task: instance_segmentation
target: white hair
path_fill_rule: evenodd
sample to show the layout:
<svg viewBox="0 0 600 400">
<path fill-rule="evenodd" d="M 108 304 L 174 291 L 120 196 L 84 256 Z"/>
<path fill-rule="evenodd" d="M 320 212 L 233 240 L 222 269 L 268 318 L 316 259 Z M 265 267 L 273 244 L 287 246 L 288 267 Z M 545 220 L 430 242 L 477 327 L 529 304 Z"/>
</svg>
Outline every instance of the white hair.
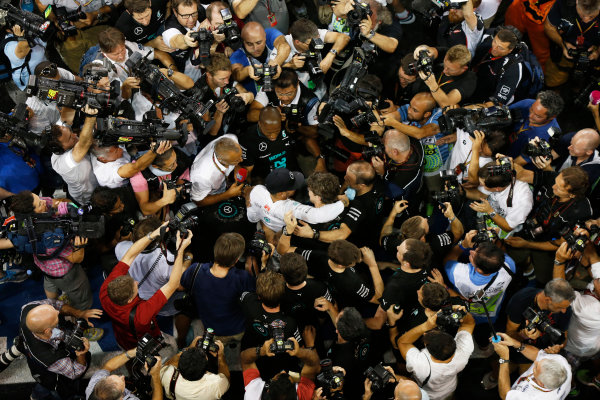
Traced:
<svg viewBox="0 0 600 400">
<path fill-rule="evenodd" d="M 535 377 L 541 384 L 544 388 L 552 390 L 559 388 L 567 379 L 567 372 L 562 364 L 558 360 L 550 359 L 543 359 L 538 362 L 539 368 L 539 374 Z"/>
</svg>

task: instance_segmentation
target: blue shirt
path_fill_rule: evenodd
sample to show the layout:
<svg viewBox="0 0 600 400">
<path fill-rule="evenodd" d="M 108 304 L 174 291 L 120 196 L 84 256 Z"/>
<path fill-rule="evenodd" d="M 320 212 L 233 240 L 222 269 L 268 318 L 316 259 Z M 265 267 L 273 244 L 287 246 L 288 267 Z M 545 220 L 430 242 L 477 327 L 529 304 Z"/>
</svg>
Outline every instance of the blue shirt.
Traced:
<svg viewBox="0 0 600 400">
<path fill-rule="evenodd" d="M 33 190 L 40 184 L 40 176 L 43 172 L 43 168 L 39 158 L 33 151 L 29 156 L 35 161 L 35 166 L 31 167 L 24 161 L 22 157 L 14 153 L 9 147 L 9 143 L 2 142 L 0 145 L 0 187 L 15 194 L 23 190 Z"/>
<path fill-rule="evenodd" d="M 444 136 L 443 132 L 440 132 L 434 135 L 420 139 L 424 152 L 424 175 L 430 175 L 437 174 L 439 170 L 443 167 L 449 155 L 449 146 L 447 143 L 440 146 L 435 144 L 438 139 Z M 442 116 L 442 112 L 441 108 L 436 108 L 431 111 L 431 115 L 424 125 L 422 125 L 415 121 L 410 121 L 408 118 L 408 110 L 409 104 L 405 104 L 398 109 L 402 122 L 412 126 L 421 127 L 430 124 L 437 124 L 438 119 Z"/>
<path fill-rule="evenodd" d="M 245 330 L 245 319 L 239 301 L 241 294 L 247 291 L 255 291 L 255 280 L 247 271 L 238 269 L 234 267 L 229 269 L 228 274 L 223 278 L 217 278 L 210 272 L 211 262 L 200 265 L 196 278 L 192 284 L 192 280 L 197 263 L 188 268 L 184 273 L 181 279 L 181 285 L 192 294 L 197 308 L 198 314 L 205 328 L 212 328 L 217 336 L 228 336 L 238 334 Z"/>
<path fill-rule="evenodd" d="M 242 46 L 235 51 L 230 57 L 231 64 L 240 64 L 244 67 L 254 64 L 262 64 L 262 63 L 250 55 L 246 53 L 244 47 Z M 266 40 L 267 60 L 264 62 L 268 62 L 271 53 L 275 47 L 274 42 L 278 37 L 284 35 L 278 30 L 273 28 L 265 29 L 266 35 Z M 254 80 L 248 78 L 241 83 L 246 90 L 256 95 L 258 91 L 257 84 Z"/>
<path fill-rule="evenodd" d="M 479 273 L 471 263 L 468 263 L 468 277 L 469 281 L 466 286 L 477 287 L 484 287 L 498 274 L 483 275 Z M 499 295 L 497 294 L 486 300 L 487 307 L 490 314 L 492 323 L 496 322 L 503 299 L 505 291 Z M 456 267 L 462 263 L 455 261 L 448 261 L 445 266 L 445 269 L 449 280 L 454 288 L 457 288 L 455 272 Z M 472 314 L 477 324 L 487 322 L 487 319 L 484 313 L 474 313 L 473 307 L 471 307 Z M 516 266 L 514 260 L 506 254 L 505 256 L 505 266 L 508 266 L 512 273 L 516 273 Z M 491 286 L 493 286 L 500 283 L 497 278 Z M 478 306 L 483 312 L 483 308 L 480 305 Z M 458 290 L 459 293 L 464 296 L 465 295 Z M 502 271 L 501 269 L 498 273 Z"/>
<path fill-rule="evenodd" d="M 556 118 L 553 119 L 545 125 L 537 127 L 533 127 L 529 125 L 529 114 L 531 105 L 536 101 L 533 99 L 525 99 L 511 105 L 508 109 L 520 112 L 523 121 L 515 125 L 509 137 L 510 148 L 507 155 L 514 158 L 521 156 L 526 160 L 528 164 L 532 162 L 529 157 L 522 154 L 523 149 L 526 144 L 537 136 L 541 139 L 548 141 L 549 139 L 548 129 L 552 127 L 559 128 Z"/>
<path fill-rule="evenodd" d="M 31 50 L 31 56 L 28 64 L 29 66 L 29 72 L 27 67 L 13 71 L 12 78 L 14 82 L 20 90 L 24 90 L 28 83 L 30 70 L 32 75 L 36 67 L 39 63 L 46 60 L 45 53 L 45 49 L 46 43 L 36 38 L 35 41 L 36 45 Z M 26 57 L 21 59 L 16 56 L 15 53 L 18 41 L 10 41 L 5 45 L 4 52 L 11 64 L 12 69 L 23 66 Z M 11 34 L 7 34 L 7 37 L 14 36 Z"/>
</svg>

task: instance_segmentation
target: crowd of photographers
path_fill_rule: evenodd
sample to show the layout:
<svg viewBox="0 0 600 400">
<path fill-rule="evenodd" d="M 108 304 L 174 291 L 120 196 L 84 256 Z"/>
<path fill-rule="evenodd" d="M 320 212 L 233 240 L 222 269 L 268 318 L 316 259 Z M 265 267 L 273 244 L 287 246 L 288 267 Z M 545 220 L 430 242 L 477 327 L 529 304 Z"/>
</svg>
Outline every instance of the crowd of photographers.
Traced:
<svg viewBox="0 0 600 400">
<path fill-rule="evenodd" d="M 0 358 L 0 372 L 23 353 L 35 380 L 32 400 L 85 398 L 101 400 L 134 399 L 226 399 L 231 386 L 245 387 L 244 399 L 449 399 L 465 395 L 457 382 L 473 378 L 504 399 L 562 399 L 580 394 L 584 385 L 600 392 L 600 153 L 600 90 L 600 0 L 435 0 L 303 0 L 197 0 L 7 1 L 0 2 L 0 77 L 8 106 L 0 114 L 1 285 L 40 276 L 47 299 L 21 305 L 18 338 Z M 81 382 L 91 364 L 90 343 L 106 334 L 93 320 L 110 319 L 115 342 L 123 351 Z M 487 359 L 483 376 L 460 376 L 472 359 Z M 96 310 L 90 279 L 100 265 L 104 277 Z M 174 336 L 161 332 L 158 317 L 173 317 Z M 164 362 L 158 352 L 175 346 L 178 353 Z"/>
</svg>

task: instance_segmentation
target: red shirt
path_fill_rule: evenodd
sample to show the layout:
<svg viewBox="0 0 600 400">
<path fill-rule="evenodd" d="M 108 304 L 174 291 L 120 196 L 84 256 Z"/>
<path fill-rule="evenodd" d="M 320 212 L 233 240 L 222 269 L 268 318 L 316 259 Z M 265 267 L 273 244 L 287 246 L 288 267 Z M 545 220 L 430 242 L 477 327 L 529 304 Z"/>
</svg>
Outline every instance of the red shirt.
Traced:
<svg viewBox="0 0 600 400">
<path fill-rule="evenodd" d="M 104 310 L 111 318 L 115 336 L 117 343 L 125 350 L 131 349 L 137 346 L 138 338 L 141 338 L 145 333 L 149 333 L 155 337 L 160 336 L 160 330 L 155 317 L 168 300 L 160 289 L 149 300 L 143 300 L 138 296 L 131 302 L 124 305 L 117 305 L 109 298 L 107 290 L 108 284 L 118 276 L 127 275 L 130 266 L 120 261 L 113 269 L 111 273 L 103 283 L 100 289 L 99 297 Z M 137 305 L 134 321 L 137 338 L 129 327 L 129 317 L 131 310 Z"/>
</svg>

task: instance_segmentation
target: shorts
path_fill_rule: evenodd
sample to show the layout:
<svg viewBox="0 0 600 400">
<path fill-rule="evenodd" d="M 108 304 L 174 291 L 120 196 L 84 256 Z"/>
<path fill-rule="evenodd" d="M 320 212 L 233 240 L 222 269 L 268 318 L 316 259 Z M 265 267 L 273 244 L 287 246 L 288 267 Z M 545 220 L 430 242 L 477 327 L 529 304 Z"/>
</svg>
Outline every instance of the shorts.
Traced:
<svg viewBox="0 0 600 400">
<path fill-rule="evenodd" d="M 49 292 L 56 293 L 64 292 L 67 296 L 69 298 L 70 306 L 80 310 L 88 310 L 92 305 L 92 293 L 88 277 L 87 276 L 80 264 L 75 264 L 68 273 L 61 277 L 55 278 L 45 275 L 44 282 L 44 289 Z"/>
</svg>

